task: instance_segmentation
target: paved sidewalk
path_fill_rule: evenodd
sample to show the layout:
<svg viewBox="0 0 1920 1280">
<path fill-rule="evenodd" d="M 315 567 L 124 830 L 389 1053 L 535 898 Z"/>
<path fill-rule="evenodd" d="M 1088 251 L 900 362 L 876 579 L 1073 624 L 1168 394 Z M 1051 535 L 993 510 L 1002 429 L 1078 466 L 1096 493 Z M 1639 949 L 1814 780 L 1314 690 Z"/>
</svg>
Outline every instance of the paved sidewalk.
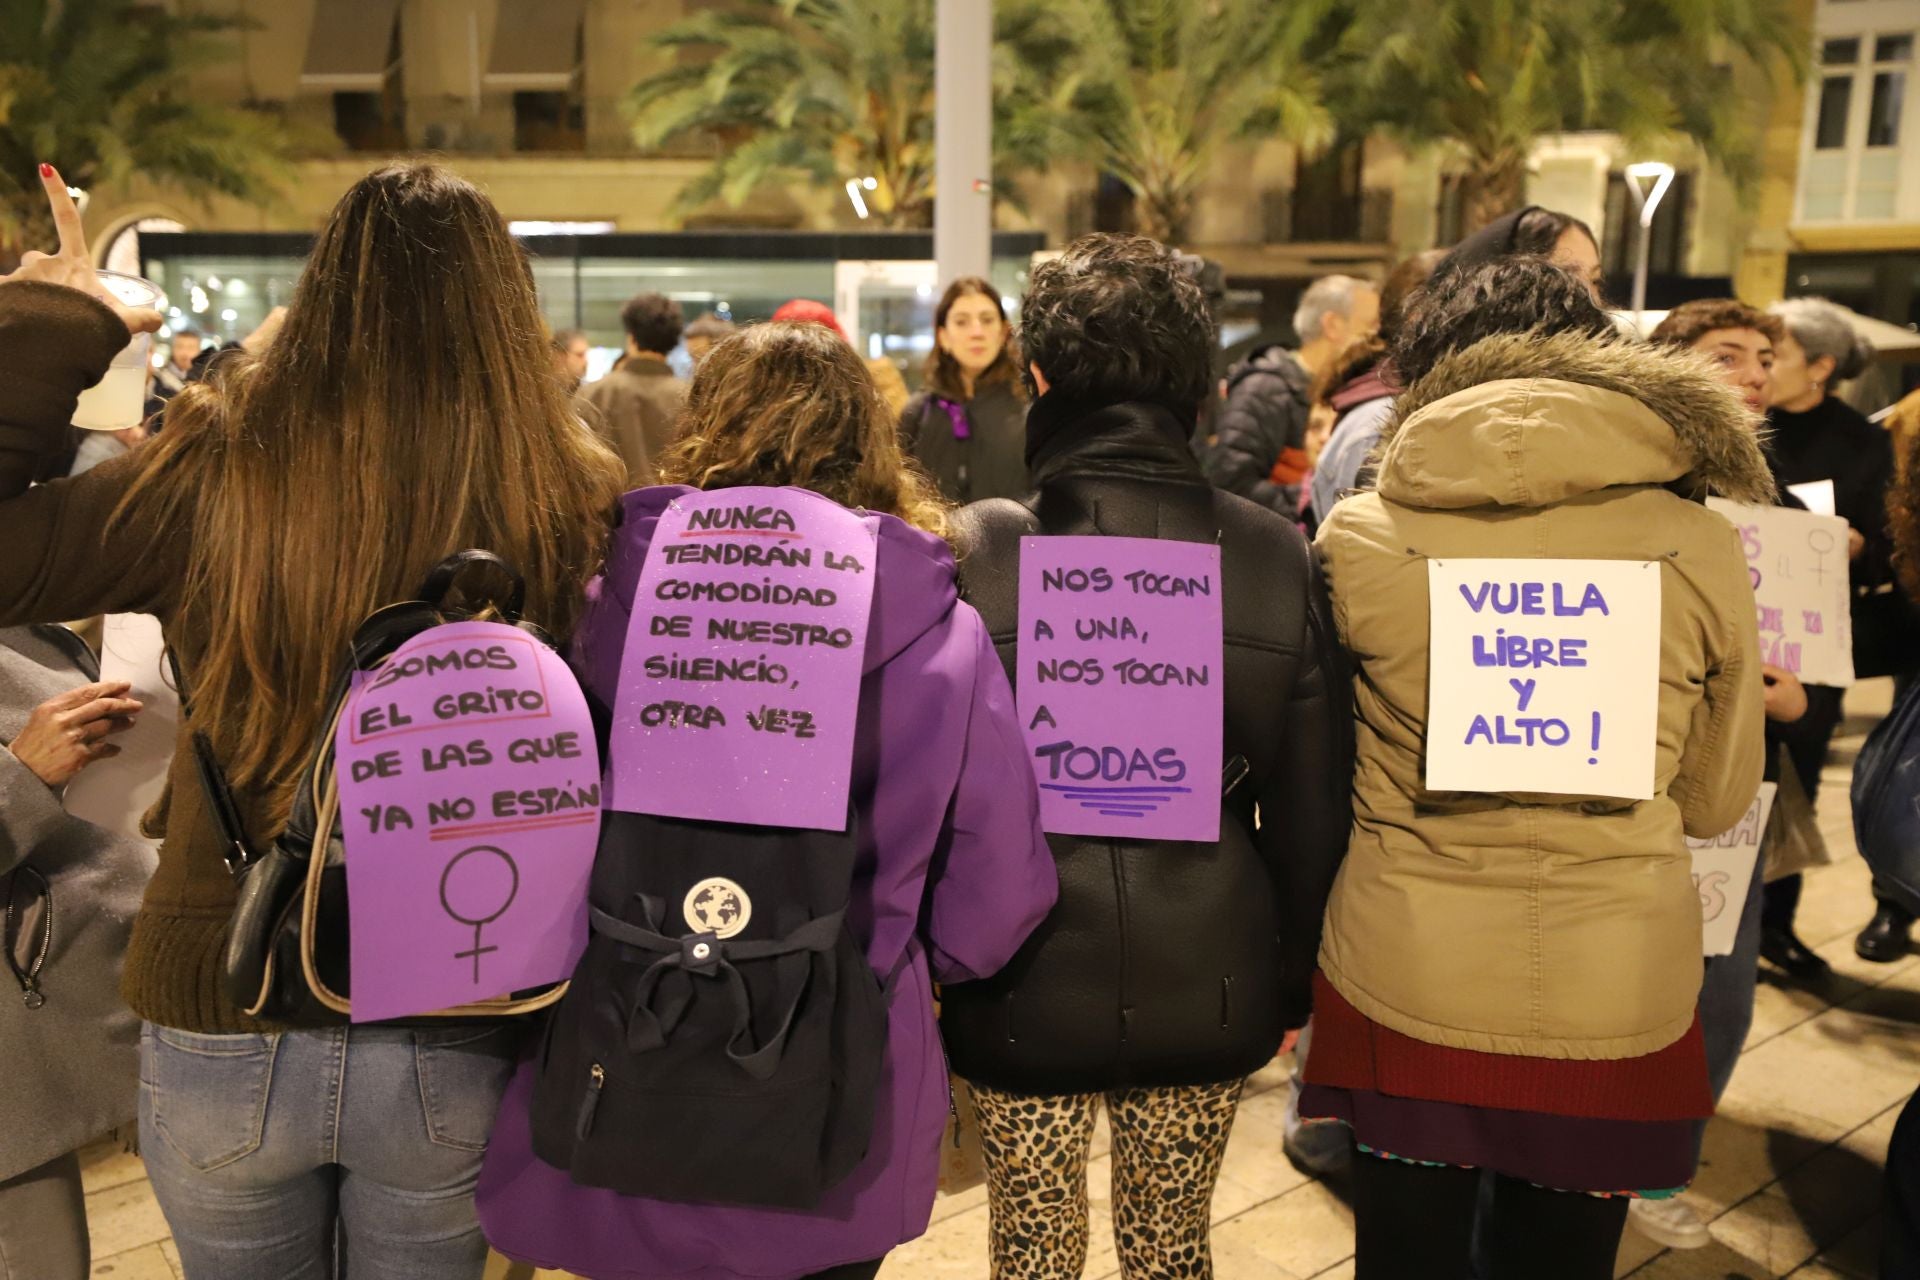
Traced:
<svg viewBox="0 0 1920 1280">
<path fill-rule="evenodd" d="M 1889 703 L 1888 681 L 1858 687 L 1824 780 L 1819 808 L 1836 864 L 1809 873 L 1799 917 L 1800 934 L 1837 969 L 1827 990 L 1796 990 L 1764 967 L 1752 1029 L 1742 1061 L 1706 1140 L 1705 1161 L 1689 1200 L 1711 1223 L 1714 1245 L 1690 1252 L 1663 1251 L 1628 1230 L 1616 1274 L 1651 1280 L 1876 1280 L 1882 1163 L 1894 1119 L 1920 1080 L 1920 952 L 1892 966 L 1866 964 L 1852 954 L 1852 936 L 1873 912 L 1868 873 L 1854 852 L 1846 787 L 1865 730 Z M 1345 1280 L 1353 1275 L 1351 1213 L 1338 1188 L 1297 1174 L 1281 1152 L 1285 1068 L 1277 1063 L 1253 1078 L 1236 1122 L 1214 1206 L 1214 1250 L 1218 1280 Z M 125 1280 L 179 1280 L 178 1261 L 136 1159 L 96 1148 L 87 1160 L 88 1205 L 96 1259 L 93 1276 Z M 881 1280 L 985 1280 L 987 1224 L 983 1190 L 937 1202 L 929 1234 L 891 1255 Z M 1095 1227 L 1086 1280 L 1118 1277 L 1105 1181 L 1111 1175 L 1103 1122 L 1090 1172 Z M 487 1280 L 503 1280 L 508 1268 L 496 1258 Z"/>
</svg>

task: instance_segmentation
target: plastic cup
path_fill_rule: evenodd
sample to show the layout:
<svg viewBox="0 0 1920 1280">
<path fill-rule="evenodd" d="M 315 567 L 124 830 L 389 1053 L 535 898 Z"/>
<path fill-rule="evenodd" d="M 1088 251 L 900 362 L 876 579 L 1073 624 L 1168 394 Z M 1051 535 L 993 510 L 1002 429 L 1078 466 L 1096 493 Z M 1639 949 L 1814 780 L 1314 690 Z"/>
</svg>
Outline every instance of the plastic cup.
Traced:
<svg viewBox="0 0 1920 1280">
<path fill-rule="evenodd" d="M 139 425 L 144 418 L 152 334 L 137 334 L 115 358 L 102 380 L 80 395 L 72 425 L 86 430 L 119 431 Z M 167 298 L 158 286 L 143 278 L 107 271 L 96 271 L 102 285 L 126 306 L 166 310 Z"/>
</svg>

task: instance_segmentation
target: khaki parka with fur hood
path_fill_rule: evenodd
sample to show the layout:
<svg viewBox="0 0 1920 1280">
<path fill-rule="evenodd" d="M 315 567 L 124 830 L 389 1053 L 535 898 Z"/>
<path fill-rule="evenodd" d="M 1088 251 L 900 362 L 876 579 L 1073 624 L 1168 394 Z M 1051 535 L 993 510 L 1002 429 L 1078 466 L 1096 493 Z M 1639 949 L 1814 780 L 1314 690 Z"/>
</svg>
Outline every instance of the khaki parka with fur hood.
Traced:
<svg viewBox="0 0 1920 1280">
<path fill-rule="evenodd" d="M 1700 504 L 1705 492 L 1765 503 L 1773 490 L 1752 417 L 1700 357 L 1582 336 L 1501 335 L 1454 354 L 1403 394 L 1382 451 L 1377 490 L 1339 502 L 1317 538 L 1341 638 L 1356 659 L 1357 755 L 1351 844 L 1329 905 L 1320 963 L 1329 981 L 1369 1019 L 1423 1041 L 1484 1052 L 1568 1059 L 1615 1059 L 1649 1054 L 1679 1039 L 1692 1023 L 1701 980 L 1701 912 L 1682 835 L 1712 836 L 1734 825 L 1751 802 L 1763 774 L 1763 699 L 1754 602 L 1741 546 L 1730 522 Z M 1429 558 L 1619 558 L 1660 563 L 1662 621 L 1654 796 L 1641 802 L 1596 797 L 1430 792 L 1422 784 L 1428 694 Z"/>
</svg>

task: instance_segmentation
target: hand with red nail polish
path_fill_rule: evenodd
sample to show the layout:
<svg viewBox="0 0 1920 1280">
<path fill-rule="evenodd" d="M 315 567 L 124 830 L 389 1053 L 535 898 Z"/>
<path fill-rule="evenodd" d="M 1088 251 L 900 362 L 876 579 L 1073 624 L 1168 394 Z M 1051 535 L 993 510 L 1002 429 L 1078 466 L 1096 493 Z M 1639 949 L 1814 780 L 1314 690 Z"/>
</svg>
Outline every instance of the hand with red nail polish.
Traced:
<svg viewBox="0 0 1920 1280">
<path fill-rule="evenodd" d="M 57 253 L 50 255 L 35 249 L 27 252 L 14 272 L 0 277 L 0 285 L 31 280 L 73 288 L 104 301 L 125 322 L 130 335 L 157 330 L 163 322 L 160 313 L 151 309 L 127 307 L 102 286 L 95 272 L 88 249 L 81 217 L 59 173 L 51 164 L 41 163 L 39 169 L 59 238 Z"/>
</svg>

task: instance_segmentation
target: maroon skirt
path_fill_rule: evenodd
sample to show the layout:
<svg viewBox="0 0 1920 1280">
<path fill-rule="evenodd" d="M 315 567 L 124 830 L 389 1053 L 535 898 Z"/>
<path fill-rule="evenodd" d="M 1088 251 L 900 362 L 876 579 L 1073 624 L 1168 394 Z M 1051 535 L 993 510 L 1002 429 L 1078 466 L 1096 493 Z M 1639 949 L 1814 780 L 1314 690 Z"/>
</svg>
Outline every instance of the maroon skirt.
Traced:
<svg viewBox="0 0 1920 1280">
<path fill-rule="evenodd" d="M 1694 1174 L 1694 1127 L 1713 1110 L 1698 1019 L 1680 1040 L 1652 1054 L 1617 1060 L 1568 1060 L 1485 1053 L 1431 1044 L 1378 1025 L 1354 1008 L 1321 976 L 1316 974 L 1313 1032 L 1300 1108 L 1303 1119 L 1339 1120 L 1353 1127 L 1356 1143 L 1371 1153 L 1422 1162 L 1486 1168 L 1547 1187 L 1592 1193 L 1659 1196 L 1682 1188 Z"/>
</svg>

